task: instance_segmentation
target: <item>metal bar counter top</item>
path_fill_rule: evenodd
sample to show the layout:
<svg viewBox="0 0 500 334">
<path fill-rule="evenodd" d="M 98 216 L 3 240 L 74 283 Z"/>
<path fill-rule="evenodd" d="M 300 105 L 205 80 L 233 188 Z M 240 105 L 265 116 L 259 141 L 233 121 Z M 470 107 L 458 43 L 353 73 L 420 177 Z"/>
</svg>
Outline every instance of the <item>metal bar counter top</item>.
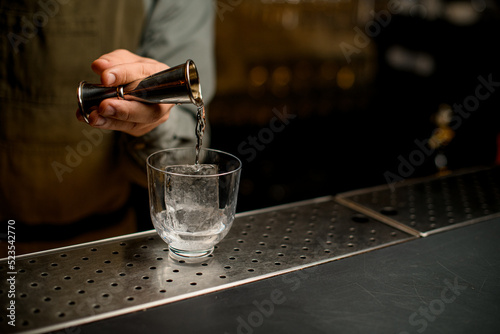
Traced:
<svg viewBox="0 0 500 334">
<path fill-rule="evenodd" d="M 231 230 L 209 258 L 196 262 L 172 260 L 168 255 L 168 248 L 154 230 L 16 257 L 15 268 L 10 268 L 6 259 L 0 260 L 0 268 L 5 275 L 0 284 L 1 303 L 0 326 L 2 333 L 233 333 L 496 333 L 500 323 L 500 169 L 495 167 L 458 172 L 442 177 L 432 177 L 372 188 L 265 209 L 238 214 Z"/>
</svg>

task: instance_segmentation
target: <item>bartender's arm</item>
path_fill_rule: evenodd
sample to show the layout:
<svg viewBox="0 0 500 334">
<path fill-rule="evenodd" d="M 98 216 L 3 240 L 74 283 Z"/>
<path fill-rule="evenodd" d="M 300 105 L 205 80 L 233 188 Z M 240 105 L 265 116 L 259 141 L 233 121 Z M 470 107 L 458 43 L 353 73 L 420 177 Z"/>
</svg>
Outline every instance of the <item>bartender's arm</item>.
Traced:
<svg viewBox="0 0 500 334">
<path fill-rule="evenodd" d="M 142 78 L 168 68 L 166 64 L 173 66 L 183 63 L 188 59 L 192 59 L 196 64 L 200 78 L 204 103 L 208 105 L 215 92 L 215 73 L 214 28 L 215 11 L 213 1 L 201 0 L 189 0 L 151 1 L 145 0 L 147 17 L 140 46 L 134 53 L 123 50 L 116 50 L 99 58 L 92 63 L 93 70 L 101 76 L 101 82 L 108 86 L 114 86 Z M 194 145 L 196 138 L 194 129 L 196 122 L 196 106 L 188 104 L 176 105 L 149 105 L 131 101 L 109 99 L 102 102 L 98 110 L 91 113 L 89 117 L 90 125 L 100 128 L 121 131 L 132 136 L 125 137 L 125 144 L 130 154 L 142 165 L 149 153 L 164 148 Z M 205 134 L 205 143 L 209 143 L 209 135 Z M 78 113 L 78 120 L 84 121 Z"/>
<path fill-rule="evenodd" d="M 131 52 L 116 50 L 100 57 L 92 63 L 92 68 L 100 75 L 102 84 L 114 86 L 127 83 L 135 79 L 142 78 L 168 68 L 167 64 L 173 66 L 184 63 L 189 58 L 195 62 L 200 78 L 204 103 L 208 105 L 215 93 L 215 54 L 214 45 L 215 9 L 213 1 L 204 0 L 178 0 L 162 1 L 144 0 L 147 16 L 142 38 L 138 49 Z M 98 110 L 91 113 L 89 121 L 95 127 L 121 131 L 120 144 L 131 159 L 127 166 L 128 174 L 138 183 L 144 185 L 145 160 L 149 154 L 161 149 L 176 147 L 194 146 L 196 142 L 196 106 L 191 104 L 171 105 L 147 105 L 136 102 L 132 106 L 131 101 L 111 99 L 102 102 Z M 210 132 L 208 126 L 204 138 L 204 145 L 210 145 Z M 106 111 L 106 106 L 114 106 L 116 110 L 112 118 Z M 107 77 L 110 73 L 115 74 L 115 80 L 112 84 L 112 77 Z M 82 121 L 79 114 L 76 115 Z"/>
</svg>

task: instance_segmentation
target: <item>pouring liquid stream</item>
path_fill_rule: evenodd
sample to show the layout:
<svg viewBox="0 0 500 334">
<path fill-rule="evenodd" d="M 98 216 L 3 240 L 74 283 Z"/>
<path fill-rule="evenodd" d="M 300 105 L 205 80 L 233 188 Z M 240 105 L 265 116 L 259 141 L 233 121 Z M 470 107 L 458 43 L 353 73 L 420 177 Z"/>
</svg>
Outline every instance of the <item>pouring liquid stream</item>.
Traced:
<svg viewBox="0 0 500 334">
<path fill-rule="evenodd" d="M 206 124 L 206 120 L 205 109 L 203 101 L 198 105 L 197 110 L 197 114 L 196 135 L 197 140 L 196 147 L 196 154 L 195 165 L 199 166 L 199 153 L 202 146 L 203 135 L 204 135 Z"/>
</svg>

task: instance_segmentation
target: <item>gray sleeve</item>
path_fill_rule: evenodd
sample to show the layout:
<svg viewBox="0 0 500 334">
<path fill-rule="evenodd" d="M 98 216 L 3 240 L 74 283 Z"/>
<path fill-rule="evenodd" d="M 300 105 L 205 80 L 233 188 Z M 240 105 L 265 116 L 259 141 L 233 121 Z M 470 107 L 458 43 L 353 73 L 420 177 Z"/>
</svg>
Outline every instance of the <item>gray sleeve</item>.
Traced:
<svg viewBox="0 0 500 334">
<path fill-rule="evenodd" d="M 201 82 L 202 94 L 205 105 L 209 103 L 215 92 L 215 67 L 214 30 L 215 6 L 211 0 L 148 0 L 145 3 L 147 16 L 140 46 L 136 53 L 142 56 L 154 59 L 171 66 L 185 63 L 187 59 L 192 59 L 196 64 Z M 194 147 L 196 139 L 195 131 L 196 117 L 196 107 L 191 104 L 181 104 L 173 107 L 168 120 L 146 135 L 139 137 L 126 136 L 125 141 L 126 148 L 136 162 L 143 166 L 148 155 L 160 149 L 190 145 Z M 209 132 L 204 135 L 204 145 L 209 141 Z"/>
</svg>

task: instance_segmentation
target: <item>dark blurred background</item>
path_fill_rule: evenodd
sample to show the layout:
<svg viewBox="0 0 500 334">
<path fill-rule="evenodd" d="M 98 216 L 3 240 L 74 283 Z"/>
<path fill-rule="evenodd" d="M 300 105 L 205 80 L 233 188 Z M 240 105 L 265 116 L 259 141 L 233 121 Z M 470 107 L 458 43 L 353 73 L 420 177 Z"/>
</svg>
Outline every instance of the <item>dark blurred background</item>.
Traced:
<svg viewBox="0 0 500 334">
<path fill-rule="evenodd" d="M 500 30 L 499 12 L 496 2 L 483 0 L 463 1 L 427 1 L 393 0 L 324 1 L 220 0 L 217 4 L 217 95 L 208 108 L 212 139 L 211 147 L 235 154 L 244 162 L 238 206 L 240 212 L 311 198 L 468 167 L 493 164 L 496 158 L 499 127 L 500 56 L 498 34 Z M 430 148 L 427 141 L 432 137 L 439 148 Z"/>
</svg>

